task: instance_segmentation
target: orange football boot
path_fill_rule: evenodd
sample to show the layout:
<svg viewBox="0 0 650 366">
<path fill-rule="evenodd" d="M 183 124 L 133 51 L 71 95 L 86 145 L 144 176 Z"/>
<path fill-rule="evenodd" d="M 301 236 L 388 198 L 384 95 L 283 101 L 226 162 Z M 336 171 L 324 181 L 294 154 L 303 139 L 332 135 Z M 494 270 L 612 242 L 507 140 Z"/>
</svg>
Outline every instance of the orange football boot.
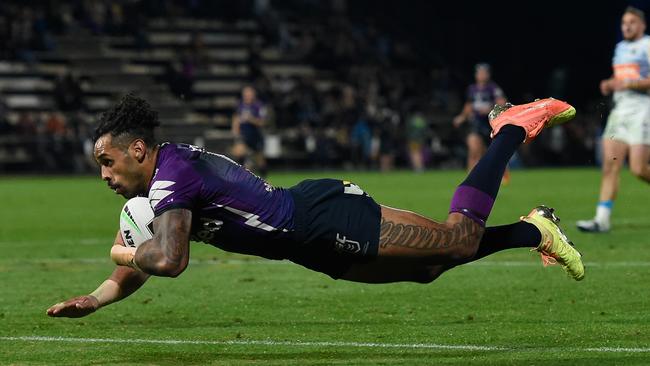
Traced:
<svg viewBox="0 0 650 366">
<path fill-rule="evenodd" d="M 574 107 L 567 103 L 553 98 L 546 98 L 537 100 L 531 103 L 519 105 L 505 104 L 507 105 L 495 105 L 489 116 L 490 124 L 492 128 L 491 136 L 493 139 L 503 126 L 509 124 L 519 126 L 524 128 L 526 132 L 524 143 L 530 142 L 538 136 L 542 129 L 564 123 L 574 118 L 576 112 Z"/>
</svg>

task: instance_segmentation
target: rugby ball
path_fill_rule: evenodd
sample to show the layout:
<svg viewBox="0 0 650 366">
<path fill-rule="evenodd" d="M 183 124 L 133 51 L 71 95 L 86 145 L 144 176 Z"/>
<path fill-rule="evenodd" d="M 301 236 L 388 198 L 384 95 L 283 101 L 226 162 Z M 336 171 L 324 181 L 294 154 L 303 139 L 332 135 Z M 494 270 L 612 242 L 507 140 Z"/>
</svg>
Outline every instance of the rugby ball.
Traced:
<svg viewBox="0 0 650 366">
<path fill-rule="evenodd" d="M 123 241 L 127 247 L 137 247 L 145 241 L 153 238 L 153 225 L 154 213 L 147 197 L 134 197 L 127 201 L 123 207 L 120 214 L 120 230 Z"/>
</svg>

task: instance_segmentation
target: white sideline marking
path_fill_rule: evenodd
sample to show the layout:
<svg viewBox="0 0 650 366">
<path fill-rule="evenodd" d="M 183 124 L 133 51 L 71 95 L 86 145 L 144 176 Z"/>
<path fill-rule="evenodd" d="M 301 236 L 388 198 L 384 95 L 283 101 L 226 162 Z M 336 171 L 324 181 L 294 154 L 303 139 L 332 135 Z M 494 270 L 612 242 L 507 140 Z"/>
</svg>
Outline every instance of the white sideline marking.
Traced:
<svg viewBox="0 0 650 366">
<path fill-rule="evenodd" d="M 364 348 L 391 348 L 422 349 L 457 350 L 482 351 L 503 351 L 509 349 L 495 346 L 459 345 L 425 344 L 419 343 L 411 344 L 374 343 L 354 342 L 340 342 L 318 341 L 311 342 L 305 341 L 286 341 L 264 340 L 225 340 L 221 341 L 199 340 L 150 339 L 130 339 L 108 338 L 79 338 L 36 336 L 20 336 L 18 337 L 0 337 L 0 340 L 7 341 L 50 342 L 98 343 L 142 344 L 163 344 L 186 345 L 247 345 L 280 346 L 317 347 L 341 347 Z"/>
<path fill-rule="evenodd" d="M 307 347 L 339 347 L 362 348 L 380 348 L 413 349 L 450 350 L 469 351 L 511 351 L 536 352 L 536 348 L 511 348 L 495 346 L 461 345 L 453 345 L 418 343 L 411 344 L 405 343 L 344 342 L 316 341 L 288 341 L 264 340 L 225 340 L 221 341 L 201 340 L 150 339 L 89 338 L 54 337 L 46 336 L 26 336 L 8 337 L 0 337 L 0 341 L 50 342 L 91 343 L 143 344 L 186 345 L 244 345 Z M 565 348 L 559 347 L 544 348 L 545 351 L 601 352 L 606 353 L 650 353 L 650 348 L 638 347 L 593 347 L 581 348 L 569 347 Z"/>
<path fill-rule="evenodd" d="M 13 259 L 1 258 L 0 263 L 7 263 L 50 264 L 112 264 L 109 256 L 100 258 L 15 258 Z M 232 259 L 190 259 L 190 265 L 222 265 L 226 264 L 249 265 L 265 265 L 292 264 L 292 262 L 285 260 L 271 260 L 258 258 L 246 259 L 230 258 Z M 490 260 L 473 262 L 464 265 L 472 266 L 497 267 L 540 267 L 541 265 L 537 258 L 533 258 L 528 261 L 494 261 Z M 650 261 L 614 261 L 610 262 L 584 262 L 585 266 L 592 267 L 650 267 Z"/>
<path fill-rule="evenodd" d="M 588 352 L 594 352 L 615 353 L 643 353 L 650 352 L 650 348 L 627 348 L 607 347 L 601 347 L 597 348 L 587 348 L 581 349 Z"/>
</svg>

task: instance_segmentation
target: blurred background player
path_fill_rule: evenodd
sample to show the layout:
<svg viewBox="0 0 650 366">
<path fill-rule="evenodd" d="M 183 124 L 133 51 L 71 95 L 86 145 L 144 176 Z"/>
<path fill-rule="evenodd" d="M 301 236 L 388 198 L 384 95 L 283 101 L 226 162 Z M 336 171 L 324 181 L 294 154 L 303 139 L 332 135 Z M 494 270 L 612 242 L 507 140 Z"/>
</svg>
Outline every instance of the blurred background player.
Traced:
<svg viewBox="0 0 650 366">
<path fill-rule="evenodd" d="M 622 17 L 621 28 L 624 39 L 616 45 L 613 60 L 613 76 L 600 82 L 600 91 L 606 96 L 613 93 L 614 107 L 608 118 L 606 127 L 602 136 L 603 157 L 602 162 L 602 176 L 599 200 L 594 218 L 590 220 L 581 220 L 576 223 L 579 230 L 587 232 L 608 232 L 611 226 L 610 219 L 612 209 L 619 187 L 619 173 L 629 153 L 629 166 L 632 173 L 646 182 L 650 182 L 650 168 L 648 164 L 650 157 L 650 96 L 648 92 L 650 88 L 650 63 L 649 59 L 650 37 L 644 34 L 646 27 L 645 15 L 641 10 L 628 6 Z"/>
<path fill-rule="evenodd" d="M 237 161 L 243 164 L 263 177 L 267 175 L 267 164 L 264 155 L 264 137 L 261 129 L 266 125 L 267 113 L 267 109 L 263 102 L 257 98 L 257 94 L 254 88 L 250 86 L 245 86 L 242 91 L 242 98 L 237 107 L 232 119 L 232 131 L 236 139 L 233 149 L 233 154 Z"/>
<path fill-rule="evenodd" d="M 467 92 L 466 101 L 460 114 L 453 119 L 453 123 L 454 127 L 459 128 L 464 122 L 469 122 L 469 132 L 466 138 L 466 144 L 468 149 L 467 158 L 467 169 L 470 171 L 484 154 L 490 142 L 490 132 L 491 130 L 488 119 L 488 115 L 494 105 L 499 104 L 501 105 L 506 103 L 506 99 L 502 90 L 496 83 L 491 80 L 491 74 L 490 65 L 486 63 L 480 63 L 475 66 L 475 83 L 469 86 Z M 507 181 L 509 176 L 507 169 L 503 179 Z"/>
<path fill-rule="evenodd" d="M 417 108 L 409 117 L 407 121 L 406 132 L 408 144 L 409 154 L 412 169 L 416 172 L 423 172 L 425 167 L 424 154 L 424 148 L 428 135 L 428 122 L 422 112 Z"/>
</svg>

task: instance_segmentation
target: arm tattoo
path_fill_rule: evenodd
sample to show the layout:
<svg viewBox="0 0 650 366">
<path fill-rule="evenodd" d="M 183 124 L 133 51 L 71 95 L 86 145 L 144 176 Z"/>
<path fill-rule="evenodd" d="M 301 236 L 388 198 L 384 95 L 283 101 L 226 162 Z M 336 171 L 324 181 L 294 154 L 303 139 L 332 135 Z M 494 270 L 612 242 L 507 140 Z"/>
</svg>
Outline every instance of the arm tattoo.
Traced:
<svg viewBox="0 0 650 366">
<path fill-rule="evenodd" d="M 187 263 L 189 255 L 189 238 L 191 226 L 191 211 L 184 209 L 173 209 L 163 213 L 162 215 L 154 220 L 154 238 L 141 244 L 136 253 L 136 264 L 145 272 L 156 275 L 165 274 L 160 272 L 159 264 L 164 263 L 173 267 L 184 267 Z"/>
<path fill-rule="evenodd" d="M 426 226 L 410 224 L 397 223 L 381 218 L 379 245 L 384 248 L 388 246 L 397 246 L 424 250 L 449 248 L 455 246 L 473 246 L 481 237 L 483 230 L 479 225 L 467 217 L 463 217 L 460 222 L 454 224 L 451 227 L 436 223 L 433 225 Z"/>
</svg>

